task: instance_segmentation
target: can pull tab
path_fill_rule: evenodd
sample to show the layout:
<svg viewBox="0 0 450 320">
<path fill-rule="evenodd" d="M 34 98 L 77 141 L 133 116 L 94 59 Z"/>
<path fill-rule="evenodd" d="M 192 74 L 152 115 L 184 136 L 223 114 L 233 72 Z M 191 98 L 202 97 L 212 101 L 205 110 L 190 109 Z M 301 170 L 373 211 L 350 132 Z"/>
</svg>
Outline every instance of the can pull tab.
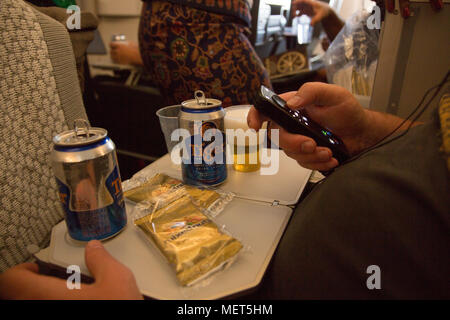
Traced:
<svg viewBox="0 0 450 320">
<path fill-rule="evenodd" d="M 194 96 L 196 100 L 199 105 L 207 105 L 207 100 L 203 91 L 199 90 L 197 90 L 196 92 L 195 90 Z"/>
<path fill-rule="evenodd" d="M 77 119 L 75 120 L 74 121 L 74 129 L 76 138 L 83 137 L 86 139 L 87 139 L 90 137 L 90 133 L 89 132 L 90 126 L 87 120 L 83 119 Z M 78 125 L 81 124 L 81 126 Z"/>
</svg>

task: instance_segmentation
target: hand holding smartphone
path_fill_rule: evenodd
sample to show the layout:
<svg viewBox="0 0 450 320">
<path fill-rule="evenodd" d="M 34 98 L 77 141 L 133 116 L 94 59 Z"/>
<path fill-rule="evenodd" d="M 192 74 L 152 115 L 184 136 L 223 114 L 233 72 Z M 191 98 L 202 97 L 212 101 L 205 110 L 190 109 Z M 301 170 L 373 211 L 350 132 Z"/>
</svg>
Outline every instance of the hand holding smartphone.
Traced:
<svg viewBox="0 0 450 320">
<path fill-rule="evenodd" d="M 339 162 L 341 164 L 350 158 L 350 156 L 342 140 L 327 129 L 321 126 L 309 118 L 309 116 L 302 110 L 293 110 L 288 107 L 286 101 L 264 86 L 261 87 L 256 97 L 255 108 L 281 126 L 290 133 L 303 135 L 314 139 L 317 145 L 329 148 L 332 151 L 333 155 Z"/>
</svg>

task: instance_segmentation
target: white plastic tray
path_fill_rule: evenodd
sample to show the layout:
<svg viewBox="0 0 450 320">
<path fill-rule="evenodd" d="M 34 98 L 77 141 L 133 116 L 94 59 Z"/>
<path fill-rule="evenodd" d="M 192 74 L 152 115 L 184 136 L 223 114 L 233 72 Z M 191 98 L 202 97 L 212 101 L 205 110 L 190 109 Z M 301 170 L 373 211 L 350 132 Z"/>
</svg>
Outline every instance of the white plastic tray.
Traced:
<svg viewBox="0 0 450 320">
<path fill-rule="evenodd" d="M 131 269 L 136 277 L 139 288 L 144 295 L 157 299 L 215 299 L 227 296 L 257 286 L 261 280 L 291 215 L 292 209 L 285 206 L 271 206 L 265 203 L 235 198 L 216 220 L 219 225 L 223 225 L 250 250 L 243 252 L 229 268 L 213 276 L 210 284 L 199 289 L 184 289 L 178 283 L 174 272 L 154 246 L 147 242 L 137 228 L 130 222 L 124 231 L 114 238 L 104 242 L 104 246 L 113 256 Z M 84 261 L 84 245 L 73 241 L 68 235 L 66 225 L 64 221 L 53 228 L 49 257 L 49 262 L 64 267 L 71 265 L 79 265 L 83 274 L 90 275 Z M 132 204 L 127 203 L 127 211 L 130 215 L 132 209 Z"/>
<path fill-rule="evenodd" d="M 223 226 L 251 250 L 242 253 L 230 268 L 215 275 L 212 279 L 212 283 L 197 290 L 186 290 L 178 284 L 174 272 L 154 246 L 148 243 L 133 224 L 131 216 L 133 204 L 127 202 L 127 212 L 129 216 L 129 223 L 125 230 L 116 237 L 104 242 L 106 249 L 117 259 L 129 267 L 135 275 L 139 288 L 144 295 L 158 299 L 215 299 L 225 297 L 258 286 L 290 218 L 292 210 L 289 206 L 297 202 L 312 172 L 300 167 L 297 162 L 287 157 L 284 152 L 280 152 L 280 162 L 278 175 L 262 176 L 259 172 L 247 173 L 235 172 L 230 165 L 228 172 L 228 180 L 219 188 L 228 191 L 236 193 L 235 198 L 216 219 L 218 225 Z M 48 252 L 48 262 L 64 267 L 71 265 L 79 265 L 83 274 L 90 275 L 84 263 L 84 244 L 73 241 L 68 235 L 64 221 L 53 228 L 51 243 Z M 170 157 L 166 155 L 138 173 L 138 175 L 151 175 L 155 173 L 165 173 L 173 177 L 182 179 L 180 167 L 172 163 Z"/>
<path fill-rule="evenodd" d="M 302 167 L 294 160 L 290 158 L 282 151 L 277 151 L 279 154 L 279 169 L 277 174 L 273 175 L 261 175 L 260 171 L 250 172 L 247 173 L 235 171 L 232 166 L 228 166 L 228 178 L 225 183 L 219 186 L 220 189 L 235 193 L 237 197 L 271 203 L 275 201 L 282 205 L 295 205 L 298 201 L 311 175 L 312 171 Z M 167 154 L 139 172 L 137 175 L 151 176 L 155 173 L 164 173 L 175 178 L 181 179 L 181 167 L 172 163 L 170 156 Z"/>
</svg>

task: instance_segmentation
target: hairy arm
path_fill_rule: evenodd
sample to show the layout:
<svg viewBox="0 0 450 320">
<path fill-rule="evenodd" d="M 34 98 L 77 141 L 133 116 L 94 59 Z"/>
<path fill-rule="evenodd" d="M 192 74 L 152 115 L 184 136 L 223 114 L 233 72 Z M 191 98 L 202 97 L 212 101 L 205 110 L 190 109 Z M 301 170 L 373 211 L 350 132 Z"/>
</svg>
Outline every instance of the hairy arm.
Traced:
<svg viewBox="0 0 450 320">
<path fill-rule="evenodd" d="M 415 126 L 421 124 L 421 122 L 417 122 L 411 123 L 411 121 L 400 118 L 391 114 L 379 112 L 371 110 L 365 110 L 368 121 L 367 120 L 368 126 L 366 130 L 365 129 L 365 134 L 360 147 L 357 153 L 378 143 L 396 130 L 398 132 L 404 131 L 410 126 Z"/>
<path fill-rule="evenodd" d="M 320 83 L 306 83 L 296 92 L 290 92 L 279 95 L 285 100 L 291 109 L 297 109 L 304 108 L 310 117 L 322 126 L 328 129 L 341 138 L 351 155 L 355 156 L 378 143 L 396 129 L 405 130 L 411 123 L 395 116 L 365 109 L 359 103 L 350 92 L 339 86 Z M 288 132 L 272 121 L 271 128 L 279 130 L 280 146 L 290 157 L 298 161 L 303 167 L 324 171 L 330 170 L 338 165 L 338 161 L 334 158 L 330 149 L 318 146 L 314 140 L 308 137 Z M 256 130 L 260 128 L 263 121 L 270 120 L 260 113 L 253 107 L 248 114 L 248 123 L 250 127 Z"/>
</svg>

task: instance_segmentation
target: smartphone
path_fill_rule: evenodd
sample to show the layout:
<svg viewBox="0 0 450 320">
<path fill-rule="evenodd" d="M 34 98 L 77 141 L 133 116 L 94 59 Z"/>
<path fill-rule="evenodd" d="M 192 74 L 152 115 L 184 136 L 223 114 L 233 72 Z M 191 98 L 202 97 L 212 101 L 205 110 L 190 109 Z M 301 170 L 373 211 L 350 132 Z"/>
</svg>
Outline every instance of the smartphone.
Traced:
<svg viewBox="0 0 450 320">
<path fill-rule="evenodd" d="M 349 154 L 342 140 L 326 128 L 324 128 L 309 118 L 305 111 L 301 110 L 293 110 L 288 107 L 286 101 L 264 86 L 261 87 L 256 97 L 255 108 L 262 113 L 281 126 L 290 133 L 303 135 L 312 138 L 318 146 L 327 147 L 332 151 L 333 155 L 339 162 L 340 165 L 350 158 Z"/>
</svg>

